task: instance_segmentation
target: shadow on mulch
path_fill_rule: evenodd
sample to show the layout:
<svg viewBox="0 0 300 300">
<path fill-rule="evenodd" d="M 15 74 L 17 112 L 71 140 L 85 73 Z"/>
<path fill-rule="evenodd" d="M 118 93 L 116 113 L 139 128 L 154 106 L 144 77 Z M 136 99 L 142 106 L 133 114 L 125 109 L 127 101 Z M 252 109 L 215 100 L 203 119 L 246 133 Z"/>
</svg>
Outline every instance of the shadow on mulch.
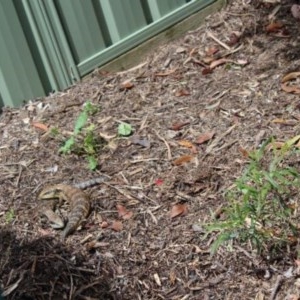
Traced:
<svg viewBox="0 0 300 300">
<path fill-rule="evenodd" d="M 110 291 L 109 280 L 112 276 L 105 268 L 105 262 L 98 255 L 98 260 L 87 262 L 85 256 L 80 253 L 75 253 L 74 249 L 68 249 L 68 247 L 51 237 L 45 237 L 29 241 L 24 236 L 24 239 L 17 239 L 15 234 L 6 228 L 0 228 L 0 276 L 5 298 L 6 299 L 92 299 L 116 299 Z"/>
</svg>

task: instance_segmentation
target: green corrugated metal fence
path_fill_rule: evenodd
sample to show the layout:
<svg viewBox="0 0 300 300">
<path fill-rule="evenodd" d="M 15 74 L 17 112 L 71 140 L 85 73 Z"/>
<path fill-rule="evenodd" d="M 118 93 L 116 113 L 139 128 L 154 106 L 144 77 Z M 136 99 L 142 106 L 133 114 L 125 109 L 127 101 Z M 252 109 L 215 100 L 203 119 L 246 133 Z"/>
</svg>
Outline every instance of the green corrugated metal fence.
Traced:
<svg viewBox="0 0 300 300">
<path fill-rule="evenodd" d="M 61 90 L 68 87 L 94 69 L 104 64 L 199 10 L 211 4 L 217 0 L 0 0 L 0 105 L 15 106 L 20 105 L 22 101 L 46 95 L 50 92 Z"/>
</svg>

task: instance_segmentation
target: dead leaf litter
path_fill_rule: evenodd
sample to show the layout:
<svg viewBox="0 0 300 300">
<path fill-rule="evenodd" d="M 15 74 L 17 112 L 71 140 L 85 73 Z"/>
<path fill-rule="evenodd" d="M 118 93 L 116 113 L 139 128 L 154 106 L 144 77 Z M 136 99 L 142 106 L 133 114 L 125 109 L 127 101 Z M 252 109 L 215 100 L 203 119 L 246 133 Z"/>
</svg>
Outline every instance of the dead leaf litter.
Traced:
<svg viewBox="0 0 300 300">
<path fill-rule="evenodd" d="M 1 240 L 0 277 L 6 299 L 256 299 L 299 299 L 299 269 L 291 252 L 273 261 L 258 257 L 245 247 L 233 245 L 233 249 L 220 249 L 214 257 L 210 256 L 209 247 L 214 237 L 204 238 L 203 222 L 211 220 L 212 212 L 220 211 L 224 204 L 224 192 L 242 172 L 247 162 L 248 152 L 258 147 L 262 141 L 271 136 L 280 142 L 296 136 L 299 131 L 300 110 L 299 99 L 300 37 L 297 10 L 289 1 L 249 1 L 231 1 L 226 8 L 207 18 L 203 26 L 154 51 L 137 67 L 114 74 L 95 70 L 91 76 L 67 90 L 29 103 L 18 109 L 5 108 L 0 119 L 1 138 L 0 175 L 1 186 L 0 199 Z M 37 193 L 47 184 L 63 183 L 72 184 L 99 176 L 99 172 L 112 178 L 105 183 L 86 189 L 92 200 L 92 212 L 79 230 L 62 243 L 59 238 L 60 232 L 53 229 L 38 213 Z M 98 107 L 98 112 L 88 117 L 88 124 L 93 124 L 96 135 L 104 141 L 96 156 L 99 166 L 97 171 L 89 171 L 86 159 L 81 155 L 59 153 L 59 146 L 72 135 L 75 122 L 87 101 Z M 117 127 L 122 122 L 130 124 L 134 135 L 127 137 L 118 136 Z M 60 209 L 63 216 L 68 209 L 66 205 Z"/>
</svg>

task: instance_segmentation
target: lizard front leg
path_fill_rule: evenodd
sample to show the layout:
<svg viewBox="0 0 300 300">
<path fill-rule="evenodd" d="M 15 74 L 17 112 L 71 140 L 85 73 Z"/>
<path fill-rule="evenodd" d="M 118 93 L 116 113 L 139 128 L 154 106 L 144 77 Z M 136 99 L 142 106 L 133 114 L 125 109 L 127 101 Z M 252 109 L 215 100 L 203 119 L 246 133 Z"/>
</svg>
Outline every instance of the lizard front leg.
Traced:
<svg viewBox="0 0 300 300">
<path fill-rule="evenodd" d="M 55 201 L 49 201 L 53 203 L 48 203 L 40 208 L 40 214 L 46 216 L 49 222 L 50 222 L 50 226 L 55 229 L 59 229 L 64 228 L 65 224 L 64 220 L 57 214 L 54 212 L 56 205 L 55 206 Z"/>
</svg>

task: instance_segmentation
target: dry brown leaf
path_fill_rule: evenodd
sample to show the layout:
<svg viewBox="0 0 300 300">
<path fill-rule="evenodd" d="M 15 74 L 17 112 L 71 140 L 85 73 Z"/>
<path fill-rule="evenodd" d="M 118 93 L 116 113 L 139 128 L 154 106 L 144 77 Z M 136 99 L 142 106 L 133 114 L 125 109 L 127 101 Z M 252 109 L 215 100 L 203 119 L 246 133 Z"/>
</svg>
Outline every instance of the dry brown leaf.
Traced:
<svg viewBox="0 0 300 300">
<path fill-rule="evenodd" d="M 180 129 L 185 126 L 190 124 L 190 122 L 188 121 L 186 122 L 179 123 L 181 122 L 175 123 L 173 124 L 170 129 L 176 131 L 182 130 Z"/>
<path fill-rule="evenodd" d="M 300 72 L 292 72 L 287 74 L 282 78 L 281 82 L 284 83 L 291 80 L 296 79 L 298 77 L 300 77 Z"/>
<path fill-rule="evenodd" d="M 193 146 L 194 146 L 192 142 L 185 140 L 179 140 L 178 143 L 179 145 L 187 148 L 193 148 Z"/>
<path fill-rule="evenodd" d="M 215 68 L 220 65 L 224 64 L 230 61 L 230 60 L 223 58 L 216 60 L 211 63 L 209 67 L 211 70 Z"/>
<path fill-rule="evenodd" d="M 277 124 L 281 124 L 285 122 L 285 120 L 280 118 L 276 118 L 274 119 L 270 122 Z"/>
<path fill-rule="evenodd" d="M 121 217 L 122 217 L 127 213 L 127 209 L 122 205 L 118 204 L 116 206 L 118 212 L 118 216 Z"/>
<path fill-rule="evenodd" d="M 290 34 L 288 30 L 284 29 L 279 32 L 273 35 L 276 37 L 282 38 L 286 38 L 290 37 Z"/>
<path fill-rule="evenodd" d="M 174 270 L 171 270 L 169 276 L 169 278 L 171 285 L 174 285 L 176 281 L 176 274 Z"/>
<path fill-rule="evenodd" d="M 127 220 L 131 218 L 133 216 L 133 212 L 132 211 L 128 211 L 122 218 L 124 219 L 122 220 Z"/>
<path fill-rule="evenodd" d="M 206 50 L 206 54 L 209 56 L 211 56 L 218 52 L 219 50 L 216 46 L 212 46 L 214 47 L 211 47 Z"/>
<path fill-rule="evenodd" d="M 51 231 L 49 230 L 47 230 L 40 228 L 39 227 L 38 232 L 43 236 L 51 235 Z"/>
<path fill-rule="evenodd" d="M 203 57 L 202 59 L 204 63 L 209 65 L 211 62 L 215 60 L 215 58 L 211 56 L 205 56 L 207 57 Z"/>
<path fill-rule="evenodd" d="M 182 140 L 178 141 L 178 144 L 181 146 L 188 148 L 190 148 L 193 154 L 196 154 L 198 151 L 196 147 L 192 142 L 185 140 Z"/>
<path fill-rule="evenodd" d="M 248 158 L 249 156 L 249 152 L 244 148 L 240 146 L 238 147 L 240 148 L 238 148 L 244 158 Z"/>
<path fill-rule="evenodd" d="M 197 144 L 202 144 L 211 139 L 212 139 L 215 133 L 216 132 L 211 131 L 213 132 L 208 132 L 204 133 L 198 137 L 196 141 L 194 142 Z"/>
<path fill-rule="evenodd" d="M 88 251 L 99 248 L 100 247 L 106 247 L 110 245 L 110 243 L 106 242 L 98 242 L 94 240 L 95 241 L 93 241 L 86 243 L 86 245 L 85 246 Z"/>
<path fill-rule="evenodd" d="M 104 221 L 100 224 L 101 229 L 102 228 L 107 228 L 109 226 L 108 222 Z"/>
<path fill-rule="evenodd" d="M 172 218 L 176 217 L 180 215 L 185 215 L 187 212 L 187 204 L 185 203 L 183 204 L 177 204 L 172 207 L 170 213 L 170 217 Z"/>
<path fill-rule="evenodd" d="M 296 125 L 298 122 L 295 120 L 289 120 L 278 118 L 276 118 L 271 121 L 271 122 L 275 124 L 289 125 L 292 126 Z"/>
<path fill-rule="evenodd" d="M 187 89 L 181 89 L 179 90 L 175 93 L 176 98 L 177 97 L 187 96 L 191 94 L 190 93 Z"/>
<path fill-rule="evenodd" d="M 228 41 L 227 45 L 232 46 L 236 45 L 239 41 L 240 37 L 241 36 L 236 33 L 237 32 L 232 32 L 229 38 L 229 43 Z"/>
<path fill-rule="evenodd" d="M 276 32 L 277 32 L 283 28 L 283 24 L 281 22 L 277 21 L 278 22 L 273 22 L 268 25 L 267 24 L 266 31 L 267 33 Z"/>
<path fill-rule="evenodd" d="M 175 166 L 179 166 L 185 163 L 186 163 L 190 162 L 193 158 L 193 156 L 191 155 L 184 155 L 174 160 L 173 163 Z"/>
<path fill-rule="evenodd" d="M 122 82 L 121 85 L 121 89 L 130 89 L 134 87 L 134 85 L 130 80 L 126 80 Z"/>
<path fill-rule="evenodd" d="M 176 72 L 177 68 L 173 69 L 171 69 L 167 71 L 163 72 L 159 72 L 155 74 L 155 76 L 162 77 L 163 77 L 167 76 Z"/>
<path fill-rule="evenodd" d="M 300 94 L 300 88 L 299 88 L 295 86 L 290 86 L 286 84 L 282 83 L 284 84 L 281 84 L 281 87 L 285 92 L 290 93 Z"/>
<path fill-rule="evenodd" d="M 31 125 L 36 128 L 40 129 L 44 131 L 48 131 L 49 127 L 48 129 L 48 126 L 42 123 L 38 122 L 32 122 Z"/>
<path fill-rule="evenodd" d="M 295 236 L 289 235 L 288 238 L 289 242 L 292 243 L 296 243 L 298 240 L 299 239 Z"/>
<path fill-rule="evenodd" d="M 202 71 L 202 75 L 206 75 L 212 73 L 212 69 L 210 68 L 204 68 Z"/>
<path fill-rule="evenodd" d="M 123 205 L 117 204 L 116 206 L 118 213 L 118 215 L 119 217 L 125 219 L 123 220 L 127 220 L 129 219 L 133 216 L 133 212 L 127 210 Z"/>
<path fill-rule="evenodd" d="M 113 221 L 112 225 L 110 227 L 111 229 L 118 232 L 122 230 L 123 229 L 123 225 L 122 222 L 118 221 Z"/>
<path fill-rule="evenodd" d="M 240 125 L 240 119 L 237 115 L 233 115 L 232 119 L 233 123 L 238 125 L 239 123 Z"/>
<path fill-rule="evenodd" d="M 286 300 L 299 300 L 299 296 L 296 294 L 290 294 L 288 299 Z"/>
<path fill-rule="evenodd" d="M 266 150 L 270 151 L 271 150 L 276 149 L 280 149 L 286 144 L 283 142 L 275 141 L 271 143 L 272 144 L 267 145 Z"/>
<path fill-rule="evenodd" d="M 205 68 L 206 66 L 202 61 L 195 59 L 197 58 L 192 57 L 191 60 L 192 62 Z"/>
</svg>

